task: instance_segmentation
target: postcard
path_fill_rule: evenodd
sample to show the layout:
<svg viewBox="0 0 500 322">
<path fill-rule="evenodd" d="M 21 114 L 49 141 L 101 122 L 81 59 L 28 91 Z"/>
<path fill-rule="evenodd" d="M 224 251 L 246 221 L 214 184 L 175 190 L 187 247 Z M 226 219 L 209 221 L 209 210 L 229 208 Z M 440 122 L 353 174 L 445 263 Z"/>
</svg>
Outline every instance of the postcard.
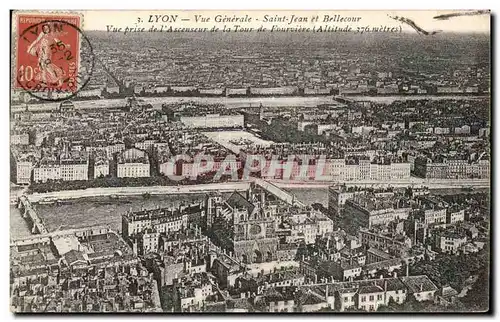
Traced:
<svg viewBox="0 0 500 322">
<path fill-rule="evenodd" d="M 326 10 L 211 10 L 162 11 L 92 10 L 12 10 L 11 14 L 10 153 L 10 307 L 13 313 L 305 313 L 343 314 L 472 312 L 490 312 L 491 198 L 491 19 L 489 10 L 394 11 Z"/>
</svg>

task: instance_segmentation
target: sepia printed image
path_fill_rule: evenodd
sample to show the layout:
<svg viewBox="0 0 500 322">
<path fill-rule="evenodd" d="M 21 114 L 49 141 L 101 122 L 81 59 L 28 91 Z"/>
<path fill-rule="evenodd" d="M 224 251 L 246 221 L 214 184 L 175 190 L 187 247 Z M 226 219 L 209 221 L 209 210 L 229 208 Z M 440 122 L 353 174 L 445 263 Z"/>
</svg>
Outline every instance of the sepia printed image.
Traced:
<svg viewBox="0 0 500 322">
<path fill-rule="evenodd" d="M 10 185 L 10 310 L 16 313 L 65 313 L 118 312 L 147 313 L 232 312 L 312 313 L 483 312 L 490 311 L 490 286 L 491 51 L 489 10 L 427 11 L 263 11 L 131 11 L 13 10 L 11 14 Z"/>
</svg>

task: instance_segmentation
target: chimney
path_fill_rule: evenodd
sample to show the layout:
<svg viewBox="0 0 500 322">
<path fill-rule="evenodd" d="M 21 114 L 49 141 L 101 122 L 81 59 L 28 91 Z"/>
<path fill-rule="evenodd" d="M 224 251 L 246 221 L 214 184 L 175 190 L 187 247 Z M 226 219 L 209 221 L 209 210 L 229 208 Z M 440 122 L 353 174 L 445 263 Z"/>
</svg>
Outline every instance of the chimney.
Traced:
<svg viewBox="0 0 500 322">
<path fill-rule="evenodd" d="M 423 292 L 423 284 L 424 283 L 420 284 L 420 292 Z"/>
</svg>

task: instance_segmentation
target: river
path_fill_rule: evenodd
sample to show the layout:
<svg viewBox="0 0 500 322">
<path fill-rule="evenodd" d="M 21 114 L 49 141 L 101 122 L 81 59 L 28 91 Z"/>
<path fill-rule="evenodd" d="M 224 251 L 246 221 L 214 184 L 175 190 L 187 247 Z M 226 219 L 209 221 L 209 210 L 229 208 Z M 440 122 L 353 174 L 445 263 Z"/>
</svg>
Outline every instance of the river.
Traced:
<svg viewBox="0 0 500 322">
<path fill-rule="evenodd" d="M 35 204 L 36 210 L 38 214 L 44 221 L 49 231 L 77 228 L 94 225 L 108 225 L 115 230 L 121 230 L 121 216 L 129 211 L 138 211 L 144 209 L 150 209 L 168 207 L 177 207 L 181 204 L 188 204 L 203 200 L 205 194 L 178 194 L 174 195 L 152 195 L 147 198 L 140 196 L 128 196 L 117 199 L 112 199 L 108 197 L 95 197 L 70 200 L 65 200 L 61 203 L 49 204 Z"/>
<path fill-rule="evenodd" d="M 112 199 L 108 197 L 95 197 L 66 200 L 60 203 L 48 204 L 34 204 L 38 214 L 44 221 L 49 231 L 69 229 L 101 224 L 106 224 L 115 230 L 121 230 L 121 216 L 128 211 L 137 211 L 143 209 L 150 209 L 158 207 L 178 207 L 181 203 L 188 204 L 203 200 L 205 194 L 178 194 L 172 195 L 167 194 L 163 195 L 152 195 L 145 199 L 143 196 L 128 196 L 117 199 Z M 289 188 L 285 190 L 295 194 L 296 198 L 309 205 L 313 203 L 321 203 L 327 207 L 327 187 L 320 188 Z M 18 212 L 16 216 L 11 210 L 11 231 L 15 231 L 16 235 L 30 234 L 26 224 Z"/>
<path fill-rule="evenodd" d="M 257 107 L 261 105 L 268 107 L 292 106 L 309 107 L 314 107 L 323 104 L 331 104 L 336 102 L 334 96 L 294 96 L 290 97 L 139 97 L 138 100 L 144 103 L 148 103 L 154 106 L 160 106 L 163 104 L 172 104 L 184 102 L 192 102 L 200 104 L 221 104 L 228 108 Z M 489 98 L 489 96 L 462 96 L 452 95 L 448 96 L 420 95 L 412 96 L 345 96 L 346 99 L 358 101 L 370 101 L 380 103 L 389 104 L 396 100 L 436 100 L 457 99 L 469 100 Z M 101 109 L 123 107 L 126 103 L 126 98 L 119 99 L 105 99 L 95 100 L 73 101 L 75 108 L 80 109 Z M 31 111 L 46 111 L 58 109 L 60 102 L 49 102 L 51 103 L 29 104 L 27 108 Z M 26 105 L 23 104 L 11 106 L 11 112 L 19 112 L 26 109 Z"/>
<path fill-rule="evenodd" d="M 307 188 L 285 188 L 283 189 L 295 195 L 297 199 L 308 205 L 315 203 L 319 203 L 326 207 L 328 206 L 328 187 L 309 187 Z"/>
<path fill-rule="evenodd" d="M 204 194 L 192 193 L 190 194 L 176 194 L 152 195 L 148 198 L 144 198 L 142 195 L 121 197 L 120 199 L 112 199 L 108 196 L 104 197 L 92 197 L 70 200 L 66 200 L 59 204 L 35 204 L 36 209 L 40 217 L 43 218 L 49 231 L 60 230 L 102 224 L 109 224 L 112 229 L 121 230 L 121 215 L 129 211 L 137 211 L 143 209 L 150 209 L 158 207 L 178 207 L 181 203 L 188 204 L 200 201 L 204 198 Z M 307 188 L 295 187 L 292 188 L 288 187 L 283 189 L 293 194 L 297 199 L 308 205 L 315 203 L 319 203 L 328 208 L 328 186 L 308 186 Z M 11 205 L 10 214 L 10 224 L 11 238 L 26 236 L 30 234 L 29 230 L 26 223 L 17 209 Z M 444 194 L 457 193 L 457 189 L 437 190 L 434 192 Z M 490 189 L 477 189 L 477 192 L 484 192 Z"/>
<path fill-rule="evenodd" d="M 151 104 L 154 106 L 160 106 L 163 104 L 170 104 L 186 102 L 191 102 L 208 105 L 211 104 L 222 104 L 228 108 L 259 107 L 261 104 L 267 107 L 288 106 L 303 106 L 314 107 L 318 105 L 335 102 L 332 96 L 320 96 L 302 97 L 299 96 L 295 97 L 141 97 L 137 99 L 141 102 Z M 120 99 L 108 99 L 77 101 L 72 101 L 76 109 L 87 109 L 114 108 L 126 106 L 126 99 L 122 98 Z M 29 104 L 27 108 L 31 111 L 44 111 L 55 110 L 59 107 L 60 103 L 51 103 Z M 26 109 L 26 105 L 16 105 L 11 107 L 11 112 L 19 112 Z"/>
</svg>

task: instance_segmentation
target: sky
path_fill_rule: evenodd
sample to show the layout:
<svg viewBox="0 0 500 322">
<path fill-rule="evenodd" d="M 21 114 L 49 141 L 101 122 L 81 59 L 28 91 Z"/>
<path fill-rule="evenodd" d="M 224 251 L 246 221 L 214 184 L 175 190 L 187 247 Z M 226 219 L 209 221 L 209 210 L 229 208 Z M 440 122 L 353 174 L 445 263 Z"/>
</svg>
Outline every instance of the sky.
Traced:
<svg viewBox="0 0 500 322">
<path fill-rule="evenodd" d="M 127 10 L 113 11 L 97 10 L 99 11 L 83 11 L 84 19 L 83 30 L 106 30 L 107 25 L 124 28 L 128 26 L 149 28 L 154 24 L 158 25 L 162 23 L 149 23 L 150 15 L 179 15 L 179 19 L 172 27 L 210 27 L 214 25 L 213 18 L 219 14 L 230 16 L 243 16 L 248 15 L 254 18 L 252 22 L 246 23 L 245 27 L 257 28 L 263 24 L 263 17 L 267 14 L 271 16 L 293 15 L 307 17 L 319 15 L 321 19 L 316 23 L 311 23 L 309 18 L 309 22 L 300 24 L 304 27 L 324 25 L 324 15 L 334 16 L 336 14 L 348 17 L 362 17 L 358 23 L 348 23 L 353 26 L 377 26 L 384 25 L 390 27 L 402 26 L 403 31 L 413 31 L 411 27 L 389 18 L 388 15 L 395 16 L 403 16 L 412 20 L 419 26 L 428 31 L 456 32 L 460 33 L 475 32 L 490 33 L 490 15 L 465 16 L 452 18 L 448 20 L 436 20 L 432 18 L 438 15 L 458 12 L 458 10 L 452 10 L 404 11 L 380 11 L 376 10 L 370 11 L 348 11 L 344 10 L 300 11 L 261 10 L 229 11 L 214 10 L 210 11 L 205 10 L 195 11 L 152 11 L 148 10 L 140 11 Z M 200 14 L 206 17 L 211 17 L 212 22 L 194 23 L 194 16 Z M 281 27 L 286 27 L 287 23 L 268 23 L 268 27 L 273 24 L 277 24 Z M 335 25 L 342 25 L 347 23 L 333 23 Z M 180 21 L 180 19 L 189 19 L 189 21 Z M 289 28 L 299 23 L 292 23 Z M 138 23 L 139 17 L 142 22 Z M 256 17 L 260 21 L 255 21 Z"/>
</svg>

